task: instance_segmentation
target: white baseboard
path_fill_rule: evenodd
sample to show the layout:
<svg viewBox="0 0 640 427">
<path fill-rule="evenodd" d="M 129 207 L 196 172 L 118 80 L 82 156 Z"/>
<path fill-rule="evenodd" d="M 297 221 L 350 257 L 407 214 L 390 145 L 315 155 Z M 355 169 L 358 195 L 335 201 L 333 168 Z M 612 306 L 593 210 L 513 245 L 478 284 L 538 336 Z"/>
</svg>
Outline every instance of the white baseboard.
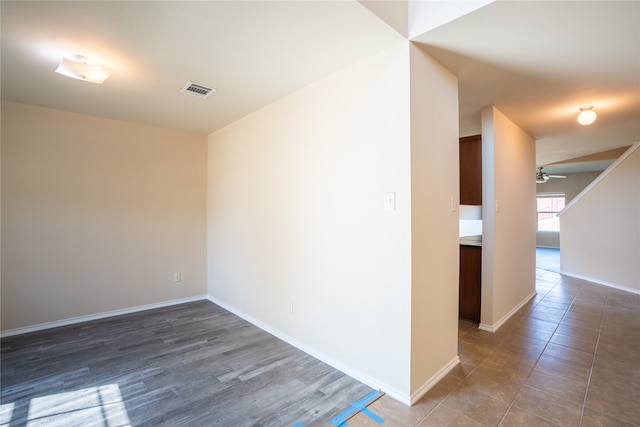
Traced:
<svg viewBox="0 0 640 427">
<path fill-rule="evenodd" d="M 493 325 L 489 325 L 482 323 L 478 326 L 479 329 L 490 332 L 495 332 L 507 321 L 521 308 L 526 304 L 533 298 L 536 296 L 536 291 L 534 291 L 526 297 L 497 322 Z"/>
<path fill-rule="evenodd" d="M 138 312 L 158 308 L 187 303 L 207 299 L 206 295 L 201 295 L 190 297 L 139 306 L 93 314 L 38 324 L 26 327 L 12 329 L 4 331 L 0 331 L 0 337 L 2 338 L 26 333 L 33 332 L 64 326 L 116 316 Z"/>
<path fill-rule="evenodd" d="M 410 401 L 410 405 L 414 404 L 418 401 L 432 388 L 445 376 L 454 368 L 460 363 L 459 355 L 453 359 L 437 373 L 431 378 L 422 385 L 416 392 L 412 394 Z"/>
<path fill-rule="evenodd" d="M 597 284 L 628 292 L 636 294 L 640 294 L 640 289 L 635 289 L 626 287 L 613 283 L 604 281 L 586 276 L 576 274 L 569 272 L 564 271 L 560 271 L 560 274 L 587 281 Z"/>
<path fill-rule="evenodd" d="M 408 406 L 412 404 L 412 400 L 410 395 L 381 382 L 374 378 L 316 349 L 311 347 L 257 319 L 213 297 L 209 296 L 206 298 L 213 303 L 223 308 L 263 330 L 268 333 L 293 346 L 366 385 L 376 390 L 382 391 L 389 396 Z"/>
<path fill-rule="evenodd" d="M 197 296 L 127 308 L 39 324 L 26 327 L 0 331 L 1 338 L 64 326 L 153 309 L 203 300 L 208 300 L 251 323 L 263 330 L 329 365 L 338 370 L 372 388 L 383 392 L 394 399 L 408 406 L 415 403 L 460 362 L 457 356 L 424 384 L 414 393 L 410 395 L 372 377 L 316 349 L 304 344 L 292 337 L 229 305 L 210 296 L 204 295 Z"/>
</svg>

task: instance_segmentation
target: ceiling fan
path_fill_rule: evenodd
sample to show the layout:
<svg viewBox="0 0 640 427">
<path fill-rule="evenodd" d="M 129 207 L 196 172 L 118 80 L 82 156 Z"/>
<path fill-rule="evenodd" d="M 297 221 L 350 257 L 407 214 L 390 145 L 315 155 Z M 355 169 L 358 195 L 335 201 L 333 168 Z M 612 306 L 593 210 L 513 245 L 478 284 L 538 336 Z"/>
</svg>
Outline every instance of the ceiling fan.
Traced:
<svg viewBox="0 0 640 427">
<path fill-rule="evenodd" d="M 566 178 L 566 176 L 560 175 L 548 175 L 547 173 L 543 171 L 543 167 L 538 167 L 537 170 L 538 168 L 536 175 L 536 183 L 543 183 L 547 182 L 550 178 Z"/>
</svg>

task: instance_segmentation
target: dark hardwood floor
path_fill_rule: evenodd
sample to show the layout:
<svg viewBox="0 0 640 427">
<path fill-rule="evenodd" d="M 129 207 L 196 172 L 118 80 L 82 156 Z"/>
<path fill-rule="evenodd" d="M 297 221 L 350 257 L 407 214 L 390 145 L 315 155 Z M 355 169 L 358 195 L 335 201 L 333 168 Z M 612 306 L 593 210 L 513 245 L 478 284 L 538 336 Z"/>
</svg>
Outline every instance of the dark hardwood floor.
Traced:
<svg viewBox="0 0 640 427">
<path fill-rule="evenodd" d="M 4 338 L 1 342 L 1 395 L 0 424 L 11 426 L 40 425 L 53 426 L 290 426 L 298 422 L 308 426 L 332 426 L 331 419 L 355 402 L 371 392 L 370 388 L 306 354 L 208 301 L 190 303 Z"/>
</svg>

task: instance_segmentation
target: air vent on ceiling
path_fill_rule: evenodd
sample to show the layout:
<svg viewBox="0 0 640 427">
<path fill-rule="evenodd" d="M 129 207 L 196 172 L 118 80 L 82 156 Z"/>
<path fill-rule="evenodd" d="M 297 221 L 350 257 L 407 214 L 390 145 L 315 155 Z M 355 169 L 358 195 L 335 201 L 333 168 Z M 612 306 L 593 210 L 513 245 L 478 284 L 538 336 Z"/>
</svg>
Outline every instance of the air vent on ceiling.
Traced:
<svg viewBox="0 0 640 427">
<path fill-rule="evenodd" d="M 194 96 L 200 98 L 208 98 L 217 89 L 208 87 L 192 82 L 188 82 L 182 89 L 180 92 L 186 94 Z"/>
</svg>

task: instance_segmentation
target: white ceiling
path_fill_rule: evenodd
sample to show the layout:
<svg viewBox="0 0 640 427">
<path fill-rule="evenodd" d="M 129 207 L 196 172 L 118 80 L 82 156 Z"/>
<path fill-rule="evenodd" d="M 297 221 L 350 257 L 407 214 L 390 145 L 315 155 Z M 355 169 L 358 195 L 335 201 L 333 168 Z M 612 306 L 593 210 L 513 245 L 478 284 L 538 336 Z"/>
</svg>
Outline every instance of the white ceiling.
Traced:
<svg viewBox="0 0 640 427">
<path fill-rule="evenodd" d="M 3 99 L 121 120 L 208 134 L 312 82 L 404 39 L 401 35 L 357 1 L 177 1 L 171 2 L 123 1 L 117 2 L 1 1 L 1 94 Z M 412 39 L 457 75 L 460 83 L 460 135 L 480 134 L 480 109 L 494 105 L 536 139 L 539 166 L 624 146 L 640 141 L 640 1 L 497 1 Z M 53 72 L 63 55 L 71 56 L 81 53 L 114 72 L 102 86 L 69 79 Z M 209 99 L 199 99 L 178 93 L 188 81 L 216 87 L 217 91 Z M 575 121 L 579 106 L 593 105 L 599 116 L 595 124 L 584 128 Z M 386 9 L 398 7 L 399 15 L 407 10 L 405 1 L 390 1 Z"/>
<path fill-rule="evenodd" d="M 328 74 L 367 57 L 403 38 L 355 1 L 323 2 L 235 1 L 76 1 L 14 2 L 2 0 L 2 95 L 5 99 L 94 115 L 201 133 L 210 133 Z M 83 54 L 103 67 L 113 71 L 102 86 L 70 79 L 54 73 L 63 55 L 71 56 Z M 206 100 L 183 95 L 178 92 L 190 80 L 218 90 Z"/>
<path fill-rule="evenodd" d="M 640 1 L 497 1 L 472 13 L 415 38 L 430 53 L 458 76 L 460 97 L 460 130 L 462 136 L 480 133 L 480 108 L 494 105 L 536 140 L 537 164 L 543 165 L 632 144 L 640 139 Z M 576 121 L 580 106 L 593 105 L 599 117 L 592 126 L 580 126 Z"/>
</svg>

